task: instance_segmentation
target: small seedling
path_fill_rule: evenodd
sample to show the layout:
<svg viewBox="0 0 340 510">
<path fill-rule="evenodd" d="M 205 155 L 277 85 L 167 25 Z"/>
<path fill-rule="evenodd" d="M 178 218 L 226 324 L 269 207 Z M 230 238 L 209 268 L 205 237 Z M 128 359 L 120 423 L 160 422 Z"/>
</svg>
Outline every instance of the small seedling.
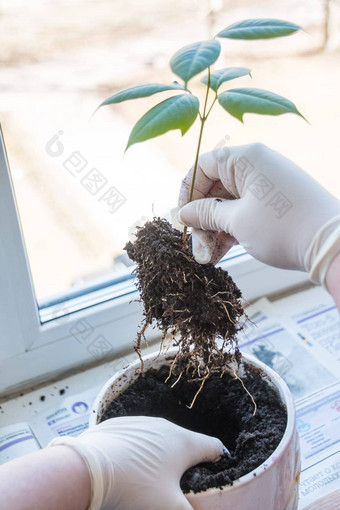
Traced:
<svg viewBox="0 0 340 510">
<path fill-rule="evenodd" d="M 211 71 L 211 66 L 216 63 L 221 51 L 221 45 L 218 38 L 254 40 L 275 38 L 290 35 L 299 30 L 299 26 L 289 22 L 275 19 L 251 19 L 236 23 L 220 31 L 214 39 L 193 43 L 177 51 L 170 61 L 170 67 L 172 71 L 182 82 L 175 81 L 170 84 L 161 84 L 157 83 L 137 85 L 123 90 L 106 99 L 100 106 L 115 104 L 134 99 L 146 97 L 165 91 L 182 92 L 166 99 L 153 107 L 140 118 L 133 128 L 127 143 L 126 150 L 134 144 L 159 136 L 171 130 L 179 129 L 183 135 L 188 131 L 198 117 L 201 123 L 197 146 L 189 200 L 191 202 L 203 132 L 205 124 L 216 102 L 220 104 L 227 112 L 242 122 L 245 113 L 255 113 L 265 115 L 280 115 L 286 113 L 294 113 L 302 116 L 293 103 L 289 100 L 272 92 L 255 88 L 234 88 L 220 92 L 221 87 L 227 82 L 247 75 L 251 76 L 251 70 L 243 67 L 229 67 Z M 190 80 L 206 69 L 208 73 L 200 80 L 206 86 L 203 104 L 201 110 L 199 98 L 193 94 L 188 87 Z M 209 93 L 213 96 L 209 106 Z"/>
<path fill-rule="evenodd" d="M 189 237 L 186 228 L 182 236 L 163 220 L 157 218 L 138 229 L 136 242 L 127 244 L 128 255 L 137 263 L 138 286 L 144 306 L 145 319 L 141 330 L 138 334 L 136 350 L 142 360 L 140 348 L 146 327 L 155 319 L 162 332 L 164 341 L 167 334 L 179 345 L 179 351 L 169 373 L 189 374 L 193 380 L 201 380 L 200 391 L 208 377 L 213 373 L 223 374 L 231 362 L 239 359 L 236 334 L 240 327 L 238 323 L 243 311 L 240 301 L 241 294 L 227 272 L 208 264 L 203 266 L 197 263 L 192 255 Z M 243 122 L 244 113 L 255 113 L 265 115 L 277 115 L 292 113 L 302 116 L 291 101 L 272 92 L 255 88 L 234 88 L 222 90 L 228 82 L 251 74 L 251 70 L 243 67 L 229 67 L 221 69 L 212 69 L 222 51 L 219 39 L 267 39 L 285 36 L 295 33 L 300 27 L 290 22 L 273 19 L 251 19 L 233 24 L 222 30 L 212 39 L 191 44 L 177 51 L 170 61 L 170 68 L 179 80 L 169 84 L 152 83 L 139 85 L 122 90 L 105 100 L 100 106 L 115 104 L 168 91 L 174 94 L 156 105 L 145 113 L 133 127 L 127 143 L 126 150 L 133 145 L 177 129 L 184 135 L 198 118 L 200 123 L 200 129 L 195 154 L 192 178 L 190 186 L 189 201 L 192 199 L 204 127 L 216 102 L 231 115 Z M 192 79 L 203 71 L 207 71 L 200 81 L 205 85 L 204 97 L 201 105 L 198 97 L 191 92 L 189 85 Z M 222 338 L 222 347 L 217 345 L 216 338 Z"/>
</svg>

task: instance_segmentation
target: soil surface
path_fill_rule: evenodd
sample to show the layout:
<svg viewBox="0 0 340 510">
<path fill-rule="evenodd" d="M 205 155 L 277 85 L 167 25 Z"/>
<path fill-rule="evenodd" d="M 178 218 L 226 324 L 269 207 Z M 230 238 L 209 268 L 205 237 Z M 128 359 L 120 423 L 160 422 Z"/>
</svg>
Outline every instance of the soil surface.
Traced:
<svg viewBox="0 0 340 510">
<path fill-rule="evenodd" d="M 184 492 L 200 492 L 212 487 L 221 488 L 256 468 L 270 456 L 278 445 L 285 431 L 287 419 L 286 410 L 275 391 L 261 375 L 261 370 L 245 364 L 243 382 L 257 403 L 257 413 L 253 415 L 254 409 L 253 402 L 242 386 L 241 382 L 232 374 L 226 373 L 221 379 L 216 373 L 208 379 L 193 408 L 189 410 L 188 406 L 197 390 L 199 382 L 190 381 L 184 375 L 173 388 L 171 387 L 176 380 L 175 374 L 165 383 L 169 373 L 169 366 L 164 366 L 157 370 L 149 370 L 141 375 L 125 392 L 112 402 L 102 417 L 101 422 L 113 417 L 142 415 L 147 416 L 162 417 L 188 429 L 218 437 L 230 451 L 231 456 L 223 456 L 217 463 L 206 463 L 195 466 L 186 471 L 181 480 L 181 487 Z"/>
<path fill-rule="evenodd" d="M 139 277 L 137 284 L 144 307 L 145 317 L 143 326 L 137 337 L 137 352 L 140 352 L 140 344 L 146 327 L 155 320 L 165 339 L 167 333 L 180 349 L 174 365 L 178 370 L 202 381 L 206 375 L 208 377 L 215 372 L 222 374 L 231 360 L 239 359 L 236 334 L 241 328 L 239 322 L 243 309 L 240 301 L 241 292 L 226 271 L 211 264 L 198 264 L 192 254 L 190 235 L 183 246 L 182 233 L 172 227 L 168 221 L 160 218 L 155 218 L 138 229 L 135 243 L 129 242 L 126 247 L 129 257 L 136 262 L 135 274 Z M 221 345 L 217 346 L 216 339 L 223 339 Z"/>
</svg>

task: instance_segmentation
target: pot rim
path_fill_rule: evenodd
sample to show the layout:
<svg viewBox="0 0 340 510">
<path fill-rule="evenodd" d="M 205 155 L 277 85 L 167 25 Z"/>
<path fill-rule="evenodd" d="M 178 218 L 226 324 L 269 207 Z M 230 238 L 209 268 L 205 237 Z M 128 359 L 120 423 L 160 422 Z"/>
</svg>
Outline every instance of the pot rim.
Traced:
<svg viewBox="0 0 340 510">
<path fill-rule="evenodd" d="M 241 351 L 243 358 L 262 370 L 265 374 L 269 384 L 273 385 L 279 393 L 282 402 L 285 406 L 287 414 L 287 422 L 285 431 L 278 445 L 272 454 L 261 464 L 258 467 L 234 481 L 232 485 L 225 485 L 222 489 L 218 488 L 210 488 L 205 491 L 195 493 L 191 491 L 185 494 L 192 498 L 196 496 L 202 497 L 206 497 L 210 496 L 214 493 L 220 493 L 223 491 L 231 490 L 249 483 L 256 478 L 260 477 L 264 473 L 283 455 L 286 447 L 289 443 L 295 433 L 296 424 L 295 407 L 292 395 L 286 383 L 276 372 L 252 355 Z M 137 369 L 140 365 L 139 358 L 114 374 L 104 385 L 99 392 L 92 406 L 89 423 L 91 426 L 96 424 L 101 403 L 106 394 L 112 389 L 113 385 L 123 377 L 127 370 Z M 154 352 L 143 357 L 144 362 L 160 359 L 163 357 L 164 361 L 168 361 L 177 350 L 174 346 L 164 353 Z"/>
</svg>

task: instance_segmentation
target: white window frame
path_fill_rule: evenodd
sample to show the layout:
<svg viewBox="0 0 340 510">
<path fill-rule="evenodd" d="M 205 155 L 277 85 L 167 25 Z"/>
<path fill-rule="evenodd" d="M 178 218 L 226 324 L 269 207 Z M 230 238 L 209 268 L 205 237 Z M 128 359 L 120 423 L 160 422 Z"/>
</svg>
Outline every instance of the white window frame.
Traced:
<svg viewBox="0 0 340 510">
<path fill-rule="evenodd" d="M 120 355 L 124 351 L 131 350 L 138 326 L 142 318 L 142 311 L 130 272 L 115 281 L 106 283 L 73 296 L 58 296 L 55 301 L 39 305 L 36 298 L 29 265 L 0 125 L 0 332 L 0 396 L 5 396 L 36 383 L 45 382 L 70 371 L 75 370 L 100 361 L 101 356 L 92 352 L 89 346 L 98 338 L 106 340 L 105 359 Z M 268 266 L 256 260 L 239 248 L 227 256 L 221 264 L 230 273 L 248 301 L 256 299 L 264 295 L 272 295 L 307 281 L 306 275 L 300 272 L 279 270 Z M 152 340 L 159 336 L 158 330 L 149 329 L 148 338 Z"/>
</svg>

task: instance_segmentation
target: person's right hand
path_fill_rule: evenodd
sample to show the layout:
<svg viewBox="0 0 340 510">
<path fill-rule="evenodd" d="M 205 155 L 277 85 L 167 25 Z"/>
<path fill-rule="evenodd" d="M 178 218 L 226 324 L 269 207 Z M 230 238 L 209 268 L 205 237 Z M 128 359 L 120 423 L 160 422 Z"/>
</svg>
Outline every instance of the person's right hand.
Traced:
<svg viewBox="0 0 340 510">
<path fill-rule="evenodd" d="M 233 245 L 239 243 L 254 257 L 268 264 L 282 268 L 304 270 L 308 272 L 312 281 L 316 283 L 324 283 L 326 273 L 330 264 L 340 249 L 340 202 L 294 163 L 278 153 L 261 144 L 257 143 L 243 146 L 227 147 L 201 155 L 199 159 L 192 202 L 188 203 L 190 186 L 193 169 L 185 176 L 180 190 L 178 219 L 184 224 L 193 228 L 193 252 L 197 261 L 203 263 L 211 262 L 216 264 Z"/>
</svg>

